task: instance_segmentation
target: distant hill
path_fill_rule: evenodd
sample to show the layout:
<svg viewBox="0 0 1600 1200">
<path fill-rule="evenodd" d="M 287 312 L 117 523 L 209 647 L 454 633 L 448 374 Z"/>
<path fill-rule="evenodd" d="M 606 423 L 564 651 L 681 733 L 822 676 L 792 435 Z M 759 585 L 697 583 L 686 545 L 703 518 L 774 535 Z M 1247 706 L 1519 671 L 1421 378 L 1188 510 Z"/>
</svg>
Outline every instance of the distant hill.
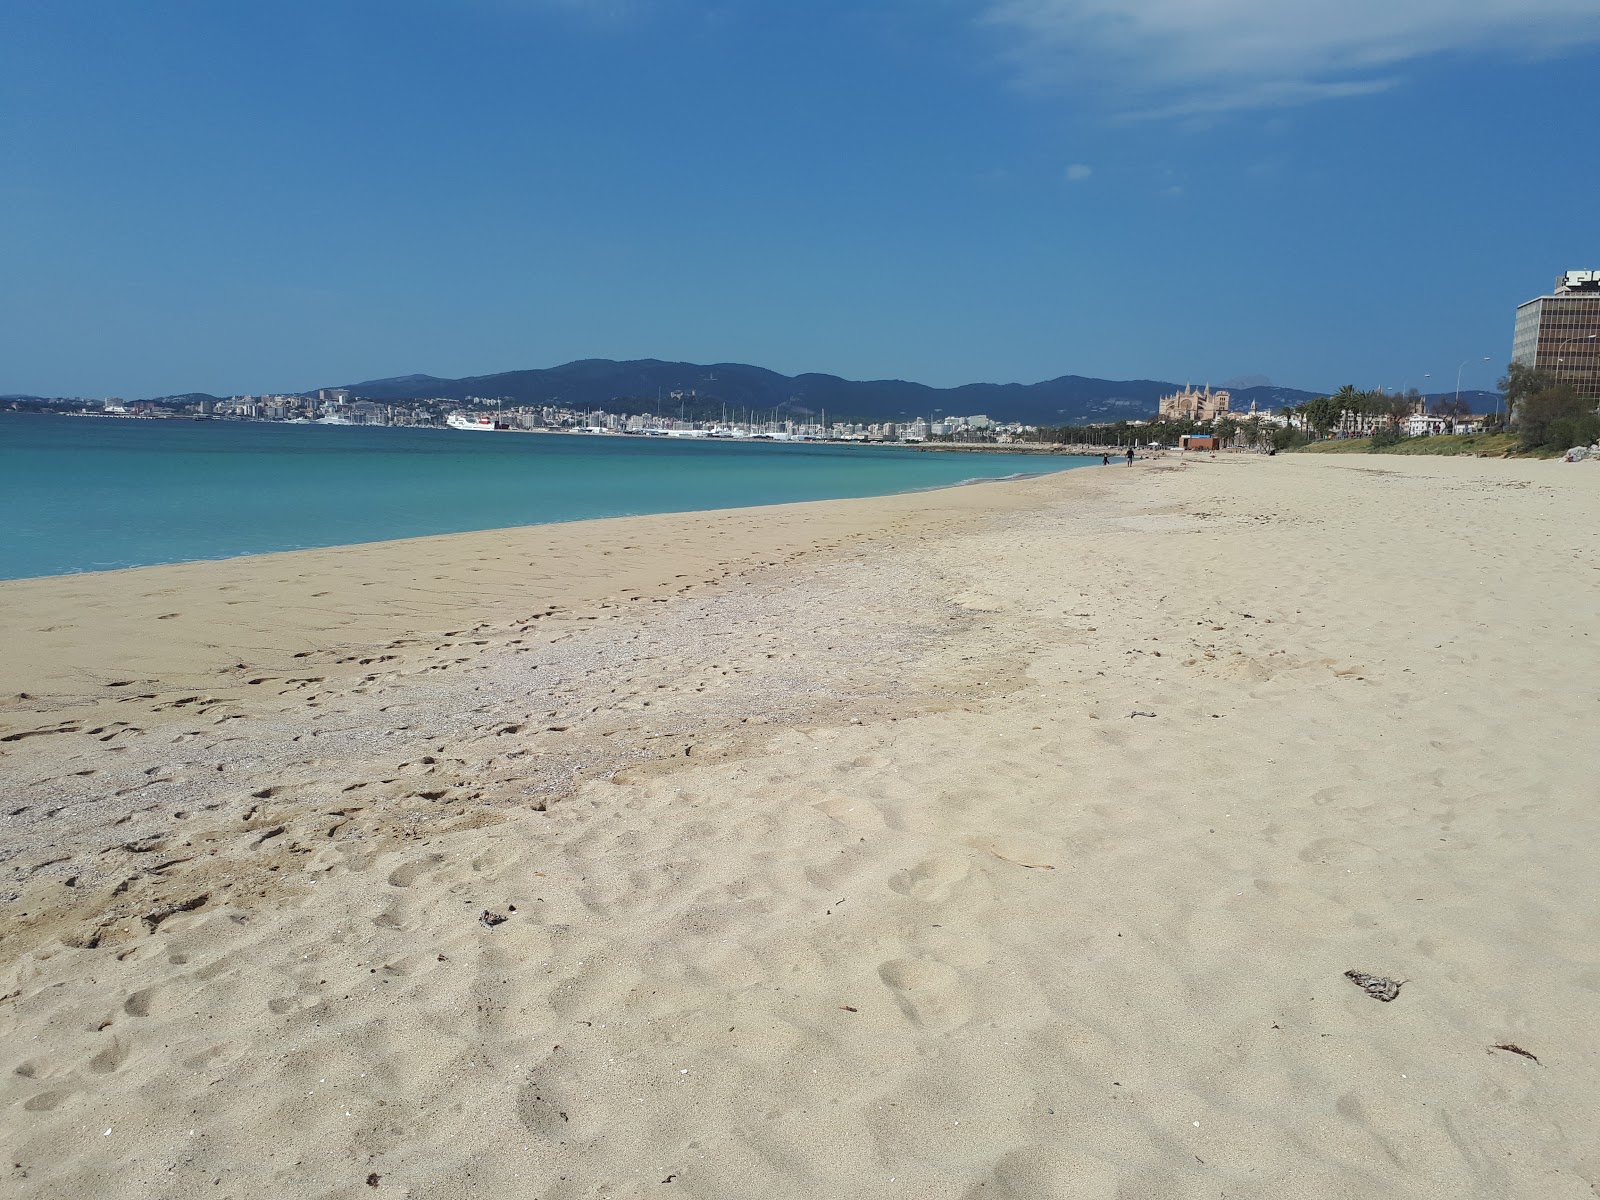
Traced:
<svg viewBox="0 0 1600 1200">
<path fill-rule="evenodd" d="M 164 405 L 195 405 L 206 402 L 219 402 L 225 398 L 206 393 L 185 393 L 151 398 L 152 403 Z"/>
<path fill-rule="evenodd" d="M 1469 405 L 1472 412 L 1478 414 L 1492 413 L 1503 405 L 1503 397 L 1499 392 L 1463 389 L 1460 393 L 1460 400 L 1465 404 Z M 1424 394 L 1430 410 L 1436 402 L 1456 399 L 1456 392 L 1452 391 Z"/>
<path fill-rule="evenodd" d="M 645 360 L 588 359 L 556 367 L 450 379 L 417 373 L 344 385 L 358 398 L 390 402 L 434 398 L 463 402 L 468 397 L 504 399 L 515 405 L 545 404 L 625 413 L 652 412 L 705 417 L 745 410 L 811 416 L 826 410 L 833 419 L 873 422 L 908 420 L 917 417 L 985 414 L 997 420 L 1052 425 L 1114 421 L 1155 416 L 1158 398 L 1183 386 L 1159 380 L 1111 380 L 1070 375 L 1034 384 L 970 384 L 944 389 L 900 380 L 853 381 L 826 374 L 809 373 L 791 377 L 748 364 L 699 364 Z M 1234 413 L 1247 413 L 1253 401 L 1262 410 L 1299 404 L 1324 393 L 1267 385 L 1231 388 Z M 1502 399 L 1495 391 L 1463 390 L 1460 398 L 1478 413 L 1495 411 Z M 160 405 L 179 406 L 224 399 L 204 392 L 150 398 Z M 0 395 L 0 403 L 47 405 L 94 403 L 20 395 Z M 1455 395 L 1452 391 L 1427 394 L 1428 405 Z M 694 399 L 672 400 L 674 392 L 694 393 Z"/>
<path fill-rule="evenodd" d="M 1154 416 L 1159 398 L 1182 385 L 1156 380 L 1110 380 L 1070 375 L 1034 384 L 975 383 L 944 389 L 901 380 L 854 381 L 827 374 L 808 373 L 792 377 L 747 364 L 700 364 L 646 360 L 587 359 L 555 367 L 452 379 L 414 375 L 341 385 L 358 397 L 387 401 L 434 398 L 462 401 L 469 397 L 504 400 L 515 405 L 549 404 L 578 409 L 605 409 L 612 412 L 705 413 L 722 407 L 808 416 L 826 411 L 833 417 L 871 422 L 907 420 L 920 416 L 985 414 L 998 420 L 1040 424 L 1076 424 Z M 1234 409 L 1246 412 L 1253 400 L 1261 409 L 1299 403 L 1320 393 L 1270 386 L 1257 386 L 1234 391 Z M 672 399 L 673 392 L 693 393 L 693 398 Z"/>
</svg>

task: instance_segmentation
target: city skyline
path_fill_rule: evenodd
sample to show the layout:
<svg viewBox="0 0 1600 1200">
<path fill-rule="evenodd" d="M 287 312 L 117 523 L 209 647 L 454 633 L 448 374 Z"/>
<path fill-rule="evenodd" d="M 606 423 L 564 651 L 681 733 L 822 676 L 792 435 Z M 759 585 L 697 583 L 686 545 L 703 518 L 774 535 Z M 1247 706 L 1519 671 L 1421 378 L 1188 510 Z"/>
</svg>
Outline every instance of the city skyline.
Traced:
<svg viewBox="0 0 1600 1200">
<path fill-rule="evenodd" d="M 1542 102 L 1543 86 L 1594 66 L 1600 13 L 1569 0 L 1486 1 L 1465 15 L 1424 3 L 1400 15 L 1366 2 L 1339 12 L 1247 1 L 1122 5 L 1114 23 L 1090 0 L 814 6 L 802 18 L 762 5 L 405 0 L 383 9 L 337 0 L 254 11 L 22 3 L 8 14 L 0 44 L 0 142 L 10 166 L 0 188 L 13 218 L 1 232 L 0 391 L 44 395 L 239 394 L 299 390 L 414 371 L 452 377 L 600 356 L 730 361 L 948 386 L 979 380 L 1268 378 L 1280 386 L 1451 390 L 1460 363 L 1464 390 L 1491 389 L 1510 359 L 1513 309 L 1562 270 L 1600 265 L 1579 238 L 1600 167 L 1564 149 L 1584 142 L 1583 112 Z M 1559 187 L 1540 187 L 1540 220 L 1520 220 L 1529 188 L 1559 161 Z"/>
</svg>

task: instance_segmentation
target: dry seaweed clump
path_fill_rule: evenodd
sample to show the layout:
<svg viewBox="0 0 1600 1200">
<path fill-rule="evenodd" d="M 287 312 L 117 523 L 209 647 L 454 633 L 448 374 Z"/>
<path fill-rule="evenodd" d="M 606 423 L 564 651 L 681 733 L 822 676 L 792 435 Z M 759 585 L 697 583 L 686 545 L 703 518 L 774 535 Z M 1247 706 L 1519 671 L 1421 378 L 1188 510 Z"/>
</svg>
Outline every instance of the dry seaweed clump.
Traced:
<svg viewBox="0 0 1600 1200">
<path fill-rule="evenodd" d="M 1406 981 L 1377 976 L 1353 970 L 1347 970 L 1344 975 L 1373 998 L 1385 1003 L 1391 1002 L 1397 998 L 1403 985 Z"/>
<path fill-rule="evenodd" d="M 1536 1055 L 1514 1043 L 1495 1044 L 1493 1049 L 1506 1051 L 1530 1060 L 1539 1065 L 1539 1060 Z"/>
</svg>

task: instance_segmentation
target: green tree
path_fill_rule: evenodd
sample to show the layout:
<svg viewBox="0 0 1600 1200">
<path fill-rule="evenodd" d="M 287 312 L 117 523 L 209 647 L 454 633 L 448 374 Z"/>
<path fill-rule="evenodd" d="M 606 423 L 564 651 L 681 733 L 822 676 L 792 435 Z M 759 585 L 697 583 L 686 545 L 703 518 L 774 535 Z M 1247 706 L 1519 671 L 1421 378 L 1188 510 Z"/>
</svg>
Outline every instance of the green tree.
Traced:
<svg viewBox="0 0 1600 1200">
<path fill-rule="evenodd" d="M 1304 432 L 1291 426 L 1274 427 L 1270 435 L 1270 445 L 1275 449 L 1281 451 L 1305 444 L 1308 440 Z"/>
<path fill-rule="evenodd" d="M 1548 391 L 1556 386 L 1556 380 L 1549 372 L 1518 363 L 1510 363 L 1506 375 L 1497 384 L 1505 397 L 1507 424 L 1518 425 L 1520 406 L 1531 397 Z"/>
<path fill-rule="evenodd" d="M 1522 449 L 1563 449 L 1576 445 L 1586 445 L 1600 437 L 1600 419 L 1592 402 L 1580 398 L 1571 385 L 1560 381 L 1548 372 L 1512 362 L 1499 385 L 1505 395 L 1508 425 L 1518 432 Z"/>
<path fill-rule="evenodd" d="M 1522 448 L 1563 450 L 1576 445 L 1587 445 L 1600 438 L 1600 417 L 1595 414 L 1593 403 L 1580 399 L 1570 384 L 1551 384 L 1543 389 L 1524 394 L 1517 409 L 1516 426 Z"/>
<path fill-rule="evenodd" d="M 1396 445 L 1407 440 L 1407 436 L 1398 425 L 1390 424 L 1375 430 L 1369 439 L 1372 449 L 1380 449 Z"/>
<path fill-rule="evenodd" d="M 1378 392 L 1380 410 L 1378 414 L 1388 417 L 1391 425 L 1400 425 L 1412 414 L 1416 407 L 1416 395 L 1399 394 L 1387 395 Z"/>
<path fill-rule="evenodd" d="M 1338 424 L 1347 403 L 1354 403 L 1354 389 L 1347 386 L 1333 397 L 1317 397 L 1301 405 L 1299 410 L 1305 427 L 1321 436 L 1326 436 L 1329 431 Z M 1344 397 L 1346 392 L 1351 393 L 1349 398 Z"/>
</svg>

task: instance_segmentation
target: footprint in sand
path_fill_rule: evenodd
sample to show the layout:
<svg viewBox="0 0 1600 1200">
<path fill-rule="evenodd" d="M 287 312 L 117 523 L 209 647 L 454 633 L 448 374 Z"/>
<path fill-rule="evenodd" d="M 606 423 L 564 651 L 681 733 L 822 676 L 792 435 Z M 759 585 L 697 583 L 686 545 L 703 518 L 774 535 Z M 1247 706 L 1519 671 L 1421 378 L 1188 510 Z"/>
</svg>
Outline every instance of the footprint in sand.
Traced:
<svg viewBox="0 0 1600 1200">
<path fill-rule="evenodd" d="M 1297 858 L 1302 862 L 1310 864 L 1332 864 L 1346 866 L 1357 864 L 1368 864 L 1380 861 L 1383 856 L 1377 848 L 1366 843 L 1340 837 L 1327 837 L 1313 840 L 1297 853 Z"/>
<path fill-rule="evenodd" d="M 968 590 L 950 597 L 950 603 L 973 612 L 988 613 L 1001 612 L 1005 607 L 1004 602 L 995 596 L 977 590 Z"/>
<path fill-rule="evenodd" d="M 970 1003 L 962 988 L 959 975 L 948 965 L 936 960 L 900 959 L 884 963 L 879 969 L 880 980 L 891 989 L 900 1008 L 913 1024 L 933 1032 L 945 1032 L 965 1023 L 970 1017 Z"/>
<path fill-rule="evenodd" d="M 127 1060 L 131 1052 L 129 1044 L 122 1038 L 113 1036 L 110 1044 L 89 1059 L 89 1069 L 97 1074 L 107 1074 L 115 1071 Z"/>
<path fill-rule="evenodd" d="M 200 1072 L 212 1070 L 231 1061 L 239 1056 L 239 1050 L 231 1044 L 221 1043 L 183 1057 L 179 1064 L 189 1071 Z"/>
<path fill-rule="evenodd" d="M 939 903 L 947 899 L 952 889 L 969 875 L 969 865 L 966 859 L 951 856 L 934 856 L 907 870 L 896 873 L 889 881 L 889 887 L 899 893 L 927 903 Z"/>
<path fill-rule="evenodd" d="M 961 1200 L 1019 1200 L 1038 1196 L 1071 1195 L 1077 1200 L 1115 1200 L 1128 1194 L 1120 1184 L 1120 1172 L 1115 1162 L 1057 1141 L 1018 1147 L 1007 1152 L 994 1164 L 988 1179 L 979 1181 L 962 1194 Z"/>
<path fill-rule="evenodd" d="M 391 906 L 374 918 L 372 924 L 378 928 L 402 930 L 408 927 L 401 913 L 395 907 Z"/>
<path fill-rule="evenodd" d="M 267 1007 L 270 1013 L 280 1016 L 316 1007 L 321 1003 L 320 997 L 310 993 L 302 993 L 292 996 L 281 996 L 269 1000 Z"/>
<path fill-rule="evenodd" d="M 444 959 L 434 951 L 404 956 L 387 963 L 380 969 L 384 975 L 394 977 L 404 977 L 423 974 L 436 969 Z"/>
<path fill-rule="evenodd" d="M 392 886 L 402 888 L 410 887 L 422 874 L 446 860 L 443 855 L 433 854 L 420 861 L 405 864 L 393 871 L 388 877 L 388 883 Z"/>
<path fill-rule="evenodd" d="M 546 1076 L 543 1080 L 531 1081 L 519 1090 L 514 1107 L 517 1119 L 529 1132 L 554 1143 L 591 1133 L 587 1124 L 579 1130 L 574 1127 L 574 1121 L 593 1111 L 594 1105 L 582 1103 L 582 1089 L 570 1092 L 558 1082 Z"/>
<path fill-rule="evenodd" d="M 512 855 L 500 850 L 490 850 L 474 858 L 470 864 L 471 870 L 475 873 L 493 872 L 502 869 L 508 862 L 515 861 Z"/>
</svg>

